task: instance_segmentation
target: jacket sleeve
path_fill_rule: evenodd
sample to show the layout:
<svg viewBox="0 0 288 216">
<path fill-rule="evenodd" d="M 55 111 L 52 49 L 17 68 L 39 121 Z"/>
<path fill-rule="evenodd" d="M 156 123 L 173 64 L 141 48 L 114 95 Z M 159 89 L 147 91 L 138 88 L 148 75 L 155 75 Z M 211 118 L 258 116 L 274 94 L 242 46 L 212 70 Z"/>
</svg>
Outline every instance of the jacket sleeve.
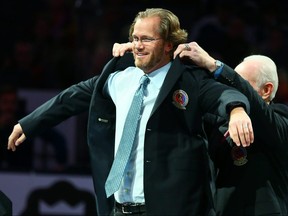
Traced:
<svg viewBox="0 0 288 216">
<path fill-rule="evenodd" d="M 48 128 L 55 126 L 68 118 L 81 113 L 88 111 L 91 103 L 90 102 L 92 98 L 93 92 L 99 90 L 98 88 L 102 89 L 106 80 L 109 73 L 104 73 L 104 71 L 113 71 L 120 70 L 124 69 L 129 66 L 134 65 L 134 59 L 132 53 L 128 53 L 121 57 L 115 57 L 110 60 L 104 67 L 101 74 L 92 78 L 74 85 L 66 89 L 36 109 L 31 113 L 23 118 L 19 120 L 19 122 L 27 138 L 28 137 L 40 133 Z"/>
<path fill-rule="evenodd" d="M 281 106 L 282 112 L 275 111 L 274 106 L 267 104 L 258 94 L 249 83 L 249 82 L 244 79 L 236 72 L 231 68 L 229 66 L 225 65 L 222 72 L 217 80 L 225 84 L 233 87 L 237 89 L 245 95 L 248 99 L 250 103 L 251 108 L 250 115 L 255 133 L 264 134 L 270 134 L 264 138 L 270 140 L 265 143 L 270 143 L 272 147 L 278 144 L 286 148 L 288 141 L 288 109 L 285 105 Z"/>
<path fill-rule="evenodd" d="M 199 96 L 201 107 L 205 113 L 212 113 L 222 117 L 228 120 L 231 109 L 235 107 L 239 107 L 239 106 L 243 107 L 248 114 L 250 113 L 250 104 L 246 96 L 239 91 L 234 88 L 228 86 L 216 81 L 208 75 L 201 80 L 199 80 L 200 86 L 200 98 Z"/>
<path fill-rule="evenodd" d="M 39 133 L 60 123 L 68 118 L 73 116 L 84 112 L 89 110 L 90 102 L 95 84 L 99 76 L 96 76 L 92 78 L 74 85 L 64 90 L 37 108 L 32 112 L 28 115 L 19 120 L 19 122 L 23 130 L 24 134 L 28 137 Z"/>
</svg>

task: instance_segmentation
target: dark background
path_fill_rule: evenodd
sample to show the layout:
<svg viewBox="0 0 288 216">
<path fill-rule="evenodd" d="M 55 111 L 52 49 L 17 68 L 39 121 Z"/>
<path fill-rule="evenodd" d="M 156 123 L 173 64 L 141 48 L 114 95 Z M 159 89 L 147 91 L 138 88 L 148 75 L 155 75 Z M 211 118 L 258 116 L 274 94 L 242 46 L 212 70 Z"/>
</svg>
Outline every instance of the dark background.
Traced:
<svg viewBox="0 0 288 216">
<path fill-rule="evenodd" d="M 114 42 L 128 42 L 128 29 L 138 11 L 151 7 L 160 7 L 168 9 L 175 13 L 179 18 L 183 28 L 189 32 L 189 41 L 195 40 L 214 57 L 223 61 L 234 68 L 245 56 L 252 54 L 261 54 L 269 56 L 274 60 L 278 67 L 280 85 L 275 101 L 284 103 L 288 103 L 288 49 L 287 45 L 288 41 L 288 1 L 283 0 L 263 1 L 228 0 L 224 1 L 210 0 L 193 0 L 189 2 L 182 0 L 140 0 L 136 1 L 122 0 L 3 0 L 0 3 L 0 86 L 9 84 L 20 90 L 27 89 L 35 91 L 44 90 L 55 90 L 60 91 L 71 85 L 100 73 L 103 66 L 112 56 L 112 47 Z M 77 140 L 77 166 L 68 168 L 60 171 L 80 173 L 89 171 L 89 158 L 87 153 L 86 134 L 86 113 L 78 117 Z M 7 142 L 1 142 L 1 146 L 6 146 Z"/>
</svg>

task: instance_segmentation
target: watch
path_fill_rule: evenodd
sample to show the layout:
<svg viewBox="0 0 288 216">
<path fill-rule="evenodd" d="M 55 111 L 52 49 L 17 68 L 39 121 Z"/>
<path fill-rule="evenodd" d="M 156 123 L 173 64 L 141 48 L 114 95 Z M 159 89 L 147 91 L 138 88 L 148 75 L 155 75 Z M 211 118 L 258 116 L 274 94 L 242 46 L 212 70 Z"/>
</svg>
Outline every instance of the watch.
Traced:
<svg viewBox="0 0 288 216">
<path fill-rule="evenodd" d="M 214 77 L 214 78 L 218 78 L 222 71 L 222 69 L 224 65 L 221 61 L 217 60 L 215 60 L 216 69 L 213 71 Z"/>
<path fill-rule="evenodd" d="M 216 68 L 214 72 L 218 69 L 223 66 L 223 63 L 220 61 L 219 60 L 215 60 L 215 64 Z"/>
</svg>

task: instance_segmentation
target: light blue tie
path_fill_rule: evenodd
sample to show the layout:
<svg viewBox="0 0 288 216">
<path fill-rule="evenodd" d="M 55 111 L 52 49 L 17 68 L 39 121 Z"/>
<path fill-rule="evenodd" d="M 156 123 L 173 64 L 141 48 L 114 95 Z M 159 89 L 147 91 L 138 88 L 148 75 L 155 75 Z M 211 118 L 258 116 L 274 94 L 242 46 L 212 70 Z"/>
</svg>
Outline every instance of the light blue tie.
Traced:
<svg viewBox="0 0 288 216">
<path fill-rule="evenodd" d="M 140 85 L 135 94 L 128 113 L 126 119 L 124 126 L 122 135 L 115 158 L 113 163 L 109 174 L 105 184 L 105 187 L 107 198 L 114 194 L 119 189 L 124 173 L 127 164 L 130 156 L 139 123 L 142 107 L 144 93 L 147 86 L 150 80 L 146 74 L 140 80 Z"/>
</svg>

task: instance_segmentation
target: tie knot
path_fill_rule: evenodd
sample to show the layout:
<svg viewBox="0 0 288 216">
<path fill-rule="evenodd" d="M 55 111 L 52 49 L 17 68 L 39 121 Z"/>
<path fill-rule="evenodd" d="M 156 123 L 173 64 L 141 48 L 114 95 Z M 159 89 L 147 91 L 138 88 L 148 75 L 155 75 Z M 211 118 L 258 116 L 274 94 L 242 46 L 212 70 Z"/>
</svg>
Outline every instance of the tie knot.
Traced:
<svg viewBox="0 0 288 216">
<path fill-rule="evenodd" d="M 150 80 L 148 76 L 149 75 L 143 75 L 140 80 L 140 86 L 142 83 L 144 87 L 145 85 L 145 87 L 149 84 Z"/>
</svg>

